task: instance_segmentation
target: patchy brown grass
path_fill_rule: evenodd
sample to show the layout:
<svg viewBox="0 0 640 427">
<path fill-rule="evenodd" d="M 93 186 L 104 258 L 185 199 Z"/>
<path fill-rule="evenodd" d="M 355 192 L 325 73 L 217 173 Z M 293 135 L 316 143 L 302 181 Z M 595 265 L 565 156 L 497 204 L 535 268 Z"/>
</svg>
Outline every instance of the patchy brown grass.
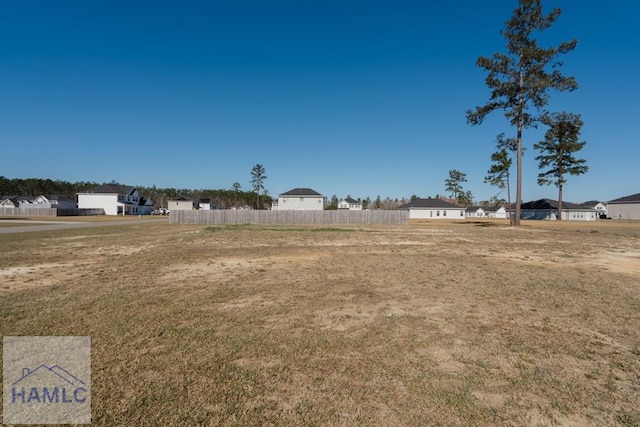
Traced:
<svg viewBox="0 0 640 427">
<path fill-rule="evenodd" d="M 92 343 L 93 422 L 97 425 L 605 425 L 635 426 L 640 424 L 640 233 L 640 224 L 607 221 L 592 224 L 529 222 L 515 230 L 498 221 L 463 222 L 420 223 L 402 227 L 331 228 L 234 226 L 216 227 L 145 224 L 0 236 L 0 319 L 3 335 L 91 335 Z"/>
</svg>

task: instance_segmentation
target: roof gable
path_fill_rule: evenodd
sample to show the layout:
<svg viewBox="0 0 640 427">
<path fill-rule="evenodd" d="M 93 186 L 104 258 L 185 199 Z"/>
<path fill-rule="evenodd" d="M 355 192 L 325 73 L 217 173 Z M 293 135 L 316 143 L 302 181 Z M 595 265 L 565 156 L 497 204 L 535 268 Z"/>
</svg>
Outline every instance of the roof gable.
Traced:
<svg viewBox="0 0 640 427">
<path fill-rule="evenodd" d="M 360 202 L 348 196 L 348 197 L 342 200 L 343 201 L 352 204 L 359 204 Z"/>
</svg>

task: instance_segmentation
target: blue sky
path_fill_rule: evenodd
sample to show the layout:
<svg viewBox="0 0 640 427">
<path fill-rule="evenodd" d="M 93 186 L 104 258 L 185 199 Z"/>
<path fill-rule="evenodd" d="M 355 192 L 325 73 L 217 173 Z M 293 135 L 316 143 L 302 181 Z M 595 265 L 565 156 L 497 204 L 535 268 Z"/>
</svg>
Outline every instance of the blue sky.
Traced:
<svg viewBox="0 0 640 427">
<path fill-rule="evenodd" d="M 185 188 L 230 188 L 237 180 L 248 191 L 251 167 L 260 162 L 269 176 L 264 185 L 273 196 L 296 187 L 310 187 L 329 197 L 422 197 L 445 194 L 444 183 L 451 168 L 467 173 L 466 190 L 471 190 L 477 200 L 487 199 L 501 191 L 483 183 L 498 132 L 513 133 L 500 112 L 495 112 L 480 126 L 467 125 L 464 112 L 489 100 L 483 71 L 474 65 L 477 57 L 505 51 L 500 31 L 518 3 L 514 0 L 404 1 L 129 1 L 31 1 L 7 0 L 0 3 L 0 142 L 2 162 L 0 174 L 10 178 L 38 177 L 76 181 L 116 181 L 131 185 Z M 562 57 L 564 74 L 575 76 L 580 86 L 574 93 L 552 93 L 551 110 L 582 114 L 584 122 L 581 138 L 588 143 L 582 154 L 591 169 L 588 174 L 568 179 L 563 198 L 568 201 L 607 200 L 640 192 L 638 121 L 640 117 L 640 32 L 636 31 L 640 5 L 636 0 L 598 1 L 545 0 L 545 10 L 559 6 L 564 11 L 554 26 L 540 37 L 545 46 L 577 37 L 578 48 Z M 556 187 L 538 187 L 534 143 L 543 138 L 543 128 L 524 132 L 523 200 L 557 197 Z"/>
</svg>

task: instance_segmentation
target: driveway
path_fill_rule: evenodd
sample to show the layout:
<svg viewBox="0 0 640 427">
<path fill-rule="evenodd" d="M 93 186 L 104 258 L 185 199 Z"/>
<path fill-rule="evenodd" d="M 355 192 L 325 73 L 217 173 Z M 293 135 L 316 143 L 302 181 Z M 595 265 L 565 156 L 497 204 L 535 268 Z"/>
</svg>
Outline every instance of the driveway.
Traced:
<svg viewBox="0 0 640 427">
<path fill-rule="evenodd" d="M 0 223 L 9 223 L 13 224 L 20 223 L 24 223 L 25 225 L 6 227 L 0 227 L 0 234 L 9 234 L 29 232 L 62 230 L 66 229 L 85 228 L 121 225 L 142 224 L 168 222 L 168 218 L 160 218 L 158 219 L 136 219 L 116 221 L 84 222 L 51 221 L 8 219 L 1 219 Z"/>
</svg>

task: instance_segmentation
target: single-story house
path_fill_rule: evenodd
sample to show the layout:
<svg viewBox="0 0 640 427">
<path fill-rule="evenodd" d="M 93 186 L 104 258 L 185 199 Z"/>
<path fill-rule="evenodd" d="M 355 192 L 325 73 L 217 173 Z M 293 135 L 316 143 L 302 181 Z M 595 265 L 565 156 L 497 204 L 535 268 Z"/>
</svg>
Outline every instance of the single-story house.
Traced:
<svg viewBox="0 0 640 427">
<path fill-rule="evenodd" d="M 398 209 L 409 211 L 409 219 L 465 219 L 465 208 L 440 199 L 416 199 L 397 208 Z"/>
<path fill-rule="evenodd" d="M 348 195 L 346 199 L 341 199 L 338 204 L 338 210 L 345 210 L 362 211 L 362 203 L 354 199 L 349 196 Z"/>
<path fill-rule="evenodd" d="M 540 200 L 528 202 L 521 205 L 521 219 L 548 220 L 557 220 L 558 210 L 558 201 L 550 199 L 540 199 Z M 598 215 L 595 209 L 568 202 L 562 202 L 562 220 L 595 221 Z"/>
<path fill-rule="evenodd" d="M 153 209 L 153 204 L 152 200 L 143 198 L 137 188 L 131 186 L 116 184 L 104 184 L 92 188 L 82 193 L 78 193 L 78 209 L 103 209 L 106 215 L 143 215 L 150 214 Z"/>
<path fill-rule="evenodd" d="M 198 202 L 191 199 L 188 199 L 184 197 L 177 198 L 168 200 L 168 208 L 170 211 L 187 210 L 197 210 L 199 207 Z"/>
<path fill-rule="evenodd" d="M 468 217 L 486 217 L 486 210 L 481 206 L 470 206 L 472 207 L 467 207 L 465 210 L 465 216 Z"/>
<path fill-rule="evenodd" d="M 507 210 L 502 206 L 486 206 L 484 207 L 483 207 L 486 216 L 490 218 L 506 219 L 508 218 L 507 214 Z"/>
<path fill-rule="evenodd" d="M 324 210 L 324 196 L 312 189 L 308 188 L 296 188 L 279 195 L 276 202 L 275 200 L 272 205 L 272 210 Z"/>
<path fill-rule="evenodd" d="M 632 219 L 636 220 L 640 219 L 640 193 L 638 193 L 633 195 L 627 196 L 612 200 L 608 202 L 608 211 L 607 213 L 608 217 L 615 219 Z"/>
<path fill-rule="evenodd" d="M 465 213 L 465 217 L 477 217 L 494 218 L 507 219 L 507 213 L 505 208 L 501 206 L 474 206 L 466 208 Z"/>
</svg>

